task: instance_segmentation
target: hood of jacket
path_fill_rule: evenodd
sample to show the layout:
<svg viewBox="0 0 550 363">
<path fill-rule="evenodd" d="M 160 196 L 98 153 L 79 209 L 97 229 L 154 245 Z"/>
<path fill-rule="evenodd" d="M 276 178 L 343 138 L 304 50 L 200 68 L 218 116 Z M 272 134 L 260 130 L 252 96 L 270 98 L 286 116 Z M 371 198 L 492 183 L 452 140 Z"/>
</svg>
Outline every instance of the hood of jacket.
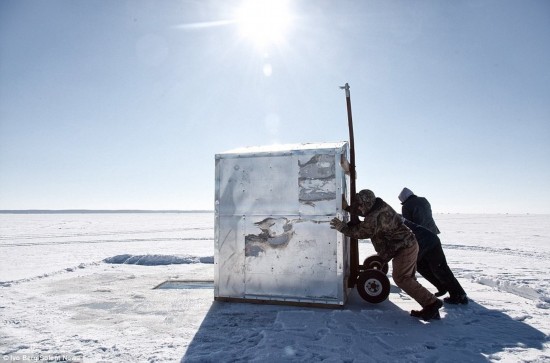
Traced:
<svg viewBox="0 0 550 363">
<path fill-rule="evenodd" d="M 415 194 L 409 189 L 405 187 L 400 193 L 398 197 L 402 204 L 409 198 Z"/>
</svg>

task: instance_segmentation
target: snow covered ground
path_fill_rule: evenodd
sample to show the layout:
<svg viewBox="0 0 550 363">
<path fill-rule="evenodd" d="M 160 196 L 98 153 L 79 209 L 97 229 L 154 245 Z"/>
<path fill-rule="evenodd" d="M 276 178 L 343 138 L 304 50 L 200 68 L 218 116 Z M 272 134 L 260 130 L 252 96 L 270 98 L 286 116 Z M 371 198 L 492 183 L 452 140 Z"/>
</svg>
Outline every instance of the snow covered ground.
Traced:
<svg viewBox="0 0 550 363">
<path fill-rule="evenodd" d="M 441 321 L 425 323 L 409 316 L 409 311 L 420 307 L 393 284 L 389 300 L 377 305 L 366 304 L 354 291 L 344 309 L 329 309 L 213 302 L 213 213 L 175 214 L 0 214 L 0 360 L 72 357 L 89 362 L 137 362 L 172 361 L 199 362 L 239 361 L 275 362 L 314 361 L 342 362 L 550 362 L 550 215 L 436 215 L 449 264 L 472 300 L 468 306 L 444 306 Z M 167 280 L 203 281 L 184 289 L 153 289 Z M 373 253 L 370 242 L 362 242 L 359 247 L 362 259 Z M 419 279 L 425 286 L 435 291 L 425 280 Z"/>
</svg>

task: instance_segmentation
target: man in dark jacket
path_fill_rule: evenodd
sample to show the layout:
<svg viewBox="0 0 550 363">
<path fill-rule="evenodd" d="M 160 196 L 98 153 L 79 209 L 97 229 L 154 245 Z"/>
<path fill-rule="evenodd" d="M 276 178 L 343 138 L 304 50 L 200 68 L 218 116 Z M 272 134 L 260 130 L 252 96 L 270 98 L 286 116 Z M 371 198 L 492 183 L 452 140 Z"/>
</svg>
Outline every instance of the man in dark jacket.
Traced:
<svg viewBox="0 0 550 363">
<path fill-rule="evenodd" d="M 359 239 L 370 239 L 379 256 L 387 262 L 393 259 L 393 270 L 392 277 L 397 286 L 418 302 L 424 308 L 420 311 L 412 311 L 411 315 L 427 320 L 439 319 L 439 310 L 442 306 L 442 302 L 418 282 L 415 277 L 416 266 L 418 251 L 418 244 L 411 230 L 404 225 L 401 217 L 386 203 L 381 198 L 376 198 L 373 192 L 369 190 L 363 190 L 353 196 L 354 200 L 352 213 L 364 217 L 363 221 L 358 224 L 352 225 L 335 218 L 331 222 L 331 228 L 335 229 L 349 237 Z"/>
<path fill-rule="evenodd" d="M 403 188 L 398 197 L 402 205 L 402 214 L 404 218 L 426 228 L 435 234 L 439 234 L 440 232 L 434 221 L 430 204 L 426 198 L 416 196 L 409 188 Z"/>
<path fill-rule="evenodd" d="M 437 297 L 445 294 L 448 290 L 450 297 L 444 299 L 445 302 L 451 304 L 468 304 L 468 299 L 466 294 L 462 287 L 452 272 L 448 265 L 438 236 L 427 229 L 419 225 L 405 219 L 404 224 L 414 233 L 419 245 L 419 251 L 417 261 L 417 271 L 438 289 Z"/>
</svg>

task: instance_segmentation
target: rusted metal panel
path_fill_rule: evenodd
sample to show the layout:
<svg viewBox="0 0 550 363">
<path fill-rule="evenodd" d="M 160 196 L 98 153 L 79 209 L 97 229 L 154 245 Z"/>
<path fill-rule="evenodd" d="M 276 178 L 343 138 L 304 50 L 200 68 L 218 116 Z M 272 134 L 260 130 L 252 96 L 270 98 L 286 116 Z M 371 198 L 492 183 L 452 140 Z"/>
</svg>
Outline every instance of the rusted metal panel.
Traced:
<svg viewBox="0 0 550 363">
<path fill-rule="evenodd" d="M 349 291 L 345 282 L 349 264 L 348 239 L 329 227 L 329 221 L 335 216 L 342 218 L 341 200 L 347 191 L 346 175 L 342 163 L 347 154 L 347 142 L 244 148 L 216 155 L 215 266 L 215 299 L 220 300 L 252 300 L 298 304 L 344 305 Z"/>
</svg>

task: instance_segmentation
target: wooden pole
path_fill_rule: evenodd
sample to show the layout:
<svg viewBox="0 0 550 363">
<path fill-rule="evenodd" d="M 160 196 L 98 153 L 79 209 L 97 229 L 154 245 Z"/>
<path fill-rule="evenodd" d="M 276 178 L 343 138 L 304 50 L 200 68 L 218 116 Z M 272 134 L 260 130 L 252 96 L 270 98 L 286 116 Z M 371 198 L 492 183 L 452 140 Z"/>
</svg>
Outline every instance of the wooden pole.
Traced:
<svg viewBox="0 0 550 363">
<path fill-rule="evenodd" d="M 341 87 L 340 88 L 345 90 L 348 121 L 350 152 L 350 200 L 351 210 L 354 211 L 355 196 L 357 192 L 356 189 L 356 178 L 355 155 L 354 137 L 351 105 L 350 88 L 348 83 Z M 350 274 L 348 278 L 348 287 L 352 288 L 355 286 L 359 272 L 359 261 L 358 240 L 354 238 L 350 238 Z M 351 223 L 356 224 L 360 223 L 358 216 L 355 214 L 351 214 Z"/>
</svg>

